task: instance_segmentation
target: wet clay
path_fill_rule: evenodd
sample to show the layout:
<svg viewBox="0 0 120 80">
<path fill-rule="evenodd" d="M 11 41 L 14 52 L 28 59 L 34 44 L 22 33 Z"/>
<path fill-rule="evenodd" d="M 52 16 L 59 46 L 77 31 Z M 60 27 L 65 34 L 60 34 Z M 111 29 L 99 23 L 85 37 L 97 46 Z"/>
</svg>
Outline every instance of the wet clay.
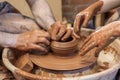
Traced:
<svg viewBox="0 0 120 80">
<path fill-rule="evenodd" d="M 100 62 L 97 58 L 97 63 L 95 64 L 92 65 L 94 66 L 89 66 L 89 70 L 87 67 L 81 69 L 71 70 L 66 71 L 65 69 L 65 71 L 59 70 L 61 71 L 56 70 L 52 70 L 46 69 L 39 67 L 40 68 L 36 69 L 36 73 L 35 74 L 44 76 L 48 76 L 57 77 L 55 76 L 60 77 L 80 77 L 81 76 L 82 77 L 83 76 L 92 74 L 101 72 L 107 70 L 109 68 L 111 67 L 109 66 L 115 66 L 113 64 L 115 63 L 111 61 L 102 61 L 104 58 L 105 56 L 104 57 L 102 55 L 101 58 L 103 58 L 103 59 L 100 60 Z M 101 54 L 105 54 L 106 55 L 106 54 L 111 55 L 111 58 L 113 55 L 115 59 L 111 59 L 112 60 L 116 60 L 114 61 L 118 60 L 119 61 L 118 55 L 115 55 L 119 53 L 120 52 L 117 52 L 115 48 L 112 46 L 113 47 L 110 46 L 106 48 L 101 52 Z M 109 57 L 110 59 L 110 55 Z M 105 58 L 106 60 L 107 58 Z M 109 56 L 106 56 L 107 57 Z"/>
<path fill-rule="evenodd" d="M 22 70 L 29 72 L 33 69 L 33 64 L 30 59 L 29 57 L 29 53 L 26 53 L 22 55 L 16 60 L 14 65 Z"/>
<path fill-rule="evenodd" d="M 55 55 L 60 56 L 64 56 L 65 57 L 66 56 L 67 57 L 71 55 L 75 55 L 77 53 L 74 51 L 77 51 L 78 46 L 77 48 L 78 44 L 79 39 L 78 39 L 73 36 L 71 37 L 65 42 L 56 41 L 52 41 L 50 46 L 52 51 L 52 54 Z"/>
<path fill-rule="evenodd" d="M 116 41 L 110 45 L 112 47 L 108 47 L 102 51 L 100 53 L 99 57 L 97 59 L 97 63 L 90 68 L 91 65 L 91 64 L 89 66 L 89 63 L 92 63 L 93 65 L 96 61 L 95 57 L 92 56 L 94 51 L 94 50 L 82 57 L 78 55 L 71 56 L 67 57 L 64 57 L 53 55 L 51 51 L 49 55 L 40 56 L 42 55 L 38 54 L 40 55 L 34 54 L 30 55 L 31 60 L 35 63 L 34 68 L 30 73 L 26 73 L 19 69 L 18 70 L 12 69 L 15 67 L 7 65 L 6 63 L 11 63 L 7 61 L 5 60 L 8 58 L 8 54 L 6 53 L 11 53 L 11 50 L 7 51 L 7 49 L 4 50 L 3 55 L 3 61 L 6 61 L 5 64 L 5 66 L 7 66 L 9 70 L 20 75 L 21 76 L 23 76 L 28 79 L 46 80 L 48 80 L 48 78 L 51 77 L 52 79 L 49 79 L 49 80 L 53 80 L 53 77 L 58 79 L 54 79 L 55 80 L 60 79 L 65 79 L 69 80 L 69 79 L 73 80 L 78 78 L 79 79 L 83 78 L 84 79 L 93 80 L 96 79 L 93 74 L 97 73 L 98 77 L 100 76 L 100 79 L 104 79 L 101 77 L 105 77 L 105 78 L 107 77 L 103 74 L 108 75 L 107 79 L 109 80 L 110 78 L 109 76 L 113 76 L 108 74 L 114 74 L 114 71 L 111 71 L 111 69 L 115 70 L 116 73 L 116 69 L 120 66 L 118 66 L 119 64 L 120 52 L 119 47 L 120 46 L 119 40 Z M 76 64 L 80 65 L 80 67 L 75 69 L 74 65 L 78 65 Z M 65 65 L 64 72 L 62 72 L 61 66 L 64 67 Z M 82 43 L 84 39 L 83 40 L 81 39 L 78 46 L 79 47 L 81 43 Z M 87 64 L 86 66 L 81 68 L 81 64 L 82 65 L 84 65 Z M 50 58 L 46 58 L 47 56 L 52 57 L 52 59 Z M 54 67 L 55 69 L 53 70 L 49 70 L 53 68 L 50 67 Z M 99 72 L 103 71 L 104 74 L 99 73 Z M 89 69 L 86 70 L 86 67 L 89 67 Z M 16 54 L 15 58 L 18 57 Z M 16 53 L 18 54 L 19 52 L 17 51 Z M 71 69 L 70 68 L 69 66 L 72 66 Z M 73 66 L 75 70 L 72 70 L 73 68 Z M 67 70 L 68 67 L 70 70 Z M 75 54 L 78 54 L 80 51 L 77 53 Z M 59 68 L 59 69 L 57 68 L 58 66 Z M 87 76 L 91 75 L 90 76 L 90 77 Z M 54 59 L 55 58 L 57 59 Z M 71 59 L 73 60 L 70 60 Z M 91 59 L 91 62 L 90 61 Z M 43 64 L 44 63 L 46 64 Z M 54 65 L 56 66 L 53 66 Z M 94 76 L 94 79 L 93 78 Z"/>
<path fill-rule="evenodd" d="M 83 57 L 82 57 L 78 55 L 77 55 L 73 57 L 57 57 L 53 55 L 50 53 L 50 54 L 45 56 L 37 55 L 30 55 L 32 62 L 36 64 L 37 66 L 48 69 L 55 70 L 73 70 L 82 68 L 87 67 L 88 67 L 94 63 L 95 63 L 97 58 L 92 55 L 88 54 Z"/>
<path fill-rule="evenodd" d="M 54 54 L 56 53 L 50 52 L 49 51 L 48 55 L 31 54 L 30 57 L 31 61 L 38 66 L 44 68 L 52 70 L 72 70 L 85 68 L 90 66 L 94 64 L 95 63 L 96 63 L 97 58 L 93 56 L 95 55 L 93 54 L 92 54 L 94 50 L 91 50 L 89 53 L 84 56 L 80 56 L 79 53 L 81 51 L 79 51 L 72 53 L 77 55 L 67 56 L 69 57 L 58 55 L 59 54 L 55 55 Z M 84 41 L 77 42 L 80 43 L 76 46 L 79 48 L 80 44 Z M 82 38 L 81 40 L 83 40 Z M 58 44 L 57 46 L 59 46 Z M 56 52 L 57 54 L 57 51 Z"/>
</svg>

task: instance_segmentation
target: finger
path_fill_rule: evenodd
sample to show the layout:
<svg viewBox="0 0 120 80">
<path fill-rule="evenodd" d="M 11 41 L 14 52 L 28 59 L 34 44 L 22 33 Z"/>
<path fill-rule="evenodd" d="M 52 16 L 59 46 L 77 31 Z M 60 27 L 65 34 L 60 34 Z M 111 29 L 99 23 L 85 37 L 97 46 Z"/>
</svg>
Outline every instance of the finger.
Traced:
<svg viewBox="0 0 120 80">
<path fill-rule="evenodd" d="M 32 34 L 35 36 L 40 37 L 46 37 L 44 38 L 50 39 L 50 34 L 47 32 L 43 30 L 34 30 L 33 32 L 32 30 Z"/>
<path fill-rule="evenodd" d="M 90 18 L 89 14 L 88 16 L 85 16 L 84 23 L 83 21 L 82 27 L 86 27 L 90 19 Z"/>
<path fill-rule="evenodd" d="M 83 50 L 89 46 L 96 45 L 94 44 L 96 43 L 91 40 L 89 40 L 84 46 L 83 44 L 82 50 Z"/>
<path fill-rule="evenodd" d="M 49 36 L 48 40 L 52 39 L 53 40 L 52 36 L 53 28 L 51 28 L 48 30 L 50 37 Z"/>
<path fill-rule="evenodd" d="M 88 43 L 91 38 L 91 35 L 86 38 L 88 39 L 84 39 L 86 40 L 82 43 L 84 44 L 81 44 L 81 46 L 79 48 L 80 51 L 84 46 L 86 43 L 87 45 L 87 41 Z"/>
<path fill-rule="evenodd" d="M 69 28 L 66 33 L 62 38 L 61 40 L 63 41 L 67 41 L 67 39 L 71 36 L 72 32 L 71 28 L 70 30 Z"/>
<path fill-rule="evenodd" d="M 40 38 L 43 37 L 47 39 L 48 40 L 50 40 L 50 34 L 48 33 L 44 33 L 42 36 L 40 33 L 38 37 Z"/>
<path fill-rule="evenodd" d="M 103 43 L 97 47 L 97 49 L 95 53 L 95 57 L 98 57 L 99 54 L 101 50 L 102 50 L 106 47 L 112 42 L 115 40 L 113 39 L 108 40 L 107 42 Z"/>
<path fill-rule="evenodd" d="M 81 48 L 82 51 L 80 55 L 83 56 L 88 52 L 95 47 L 96 47 L 95 44 L 88 44 L 86 48 L 85 46 L 85 49 L 82 50 Z"/>
<path fill-rule="evenodd" d="M 51 36 L 52 40 L 56 40 L 56 36 L 59 31 L 60 27 L 58 26 L 57 26 L 53 28 L 53 33 L 52 31 Z"/>
<path fill-rule="evenodd" d="M 62 36 L 66 33 L 67 27 L 64 25 L 63 24 L 60 28 L 58 33 L 56 37 L 57 37 L 57 40 L 60 40 Z"/>
<path fill-rule="evenodd" d="M 80 39 L 80 36 L 78 35 L 73 31 L 73 34 L 72 34 L 75 38 Z"/>
<path fill-rule="evenodd" d="M 35 30 L 35 33 L 39 36 L 43 36 L 50 37 L 50 34 L 47 32 L 43 30 Z"/>
<path fill-rule="evenodd" d="M 79 34 L 79 27 L 81 23 L 80 22 L 81 16 L 83 15 L 78 15 L 80 16 L 76 16 L 74 23 L 74 31 L 78 36 Z"/>
<path fill-rule="evenodd" d="M 47 38 L 41 37 L 40 38 L 39 37 L 35 43 L 42 43 L 46 45 L 49 45 L 50 44 L 49 40 L 45 39 Z"/>
<path fill-rule="evenodd" d="M 52 26 L 50 26 L 48 30 L 47 30 L 50 34 L 51 35 L 53 28 L 52 30 Z"/>
<path fill-rule="evenodd" d="M 45 49 L 49 51 L 49 46 L 48 46 L 44 44 L 40 43 L 37 45 L 41 45 L 40 46 L 45 48 Z"/>
<path fill-rule="evenodd" d="M 48 52 L 48 50 L 41 46 L 36 44 L 29 44 L 29 49 L 34 50 L 39 50 L 43 52 Z"/>
<path fill-rule="evenodd" d="M 43 46 L 41 47 L 47 48 L 48 51 L 49 46 L 48 46 L 44 44 L 40 43 L 37 45 Z"/>
<path fill-rule="evenodd" d="M 106 43 L 102 44 L 100 44 L 100 45 L 96 47 L 95 56 L 95 57 L 99 57 L 98 56 L 101 50 L 105 48 L 105 45 Z"/>
<path fill-rule="evenodd" d="M 95 57 L 98 57 L 99 54 L 102 49 L 102 47 L 97 47 L 97 48 L 95 52 Z"/>
<path fill-rule="evenodd" d="M 37 34 L 38 37 L 44 37 L 49 40 L 50 40 L 50 34 L 46 32 L 45 32 L 41 34 Z"/>
</svg>

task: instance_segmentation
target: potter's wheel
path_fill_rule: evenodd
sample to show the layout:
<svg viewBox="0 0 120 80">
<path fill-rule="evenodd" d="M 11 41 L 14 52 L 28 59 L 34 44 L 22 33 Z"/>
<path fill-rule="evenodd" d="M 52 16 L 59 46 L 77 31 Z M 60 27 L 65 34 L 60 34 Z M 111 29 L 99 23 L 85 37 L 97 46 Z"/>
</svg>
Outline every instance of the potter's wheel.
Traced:
<svg viewBox="0 0 120 80">
<path fill-rule="evenodd" d="M 47 55 L 32 54 L 31 53 L 30 57 L 33 63 L 40 67 L 52 70 L 71 70 L 82 69 L 86 69 L 90 67 L 91 66 L 96 63 L 97 58 L 95 56 L 94 58 L 93 50 L 91 51 L 87 54 L 85 56 L 75 55 L 71 57 L 64 57 L 56 56 L 51 53 L 50 53 Z M 78 51 L 77 53 L 79 53 Z"/>
<path fill-rule="evenodd" d="M 63 57 L 55 55 L 54 54 L 53 52 L 49 52 L 48 55 L 32 54 L 30 54 L 30 58 L 33 63 L 42 68 L 48 69 L 51 70 L 57 70 L 64 71 L 68 70 L 66 71 L 77 70 L 85 70 L 91 68 L 91 66 L 92 66 L 96 63 L 97 59 L 97 57 L 95 57 L 93 53 L 94 53 L 95 50 L 94 49 L 90 51 L 86 54 L 87 55 L 81 56 L 79 55 L 80 51 L 78 50 L 73 54 L 72 52 L 72 55 L 65 57 Z M 85 39 L 87 37 L 83 36 L 82 36 L 77 45 L 78 49 L 79 49 L 79 48 Z M 72 42 L 71 46 L 73 44 Z"/>
</svg>

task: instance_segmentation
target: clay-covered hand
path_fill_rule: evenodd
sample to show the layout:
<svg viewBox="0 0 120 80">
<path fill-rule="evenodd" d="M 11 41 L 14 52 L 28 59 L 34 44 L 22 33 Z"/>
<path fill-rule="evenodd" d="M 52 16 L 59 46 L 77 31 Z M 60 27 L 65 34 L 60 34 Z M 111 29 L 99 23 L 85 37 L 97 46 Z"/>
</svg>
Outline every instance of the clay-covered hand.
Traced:
<svg viewBox="0 0 120 80">
<path fill-rule="evenodd" d="M 48 52 L 47 49 L 42 46 L 38 45 L 41 44 L 46 44 L 44 45 L 48 46 L 50 42 L 49 41 L 50 37 L 49 33 L 42 30 L 32 30 L 34 31 L 30 31 L 20 34 L 18 37 L 15 45 L 14 48 L 16 48 L 20 50 L 26 50 L 24 51 L 31 50 L 39 50 L 43 52 Z"/>
<path fill-rule="evenodd" d="M 75 36 L 79 36 L 80 32 L 80 28 L 82 27 L 86 27 L 89 21 L 100 9 L 103 3 L 102 1 L 97 1 L 97 2 L 93 4 L 84 10 L 78 13 L 75 18 L 74 23 L 74 33 L 77 35 Z"/>
<path fill-rule="evenodd" d="M 66 25 L 62 24 L 62 22 L 58 21 L 51 25 L 50 29 L 49 27 L 49 32 L 51 36 L 52 41 L 53 40 L 57 40 L 58 42 L 58 40 L 62 41 L 66 41 L 71 35 L 72 33 L 72 29 L 69 28 L 69 30 Z"/>
<path fill-rule="evenodd" d="M 118 22 L 114 22 L 109 24 L 94 32 L 89 36 L 87 38 L 84 42 L 79 49 L 80 49 L 81 52 L 78 54 L 83 55 L 87 54 L 90 50 L 94 50 L 96 51 L 92 53 L 95 54 L 96 58 L 98 56 L 99 52 L 107 46 L 115 39 L 116 39 L 116 36 L 117 38 L 120 34 L 120 21 Z"/>
</svg>

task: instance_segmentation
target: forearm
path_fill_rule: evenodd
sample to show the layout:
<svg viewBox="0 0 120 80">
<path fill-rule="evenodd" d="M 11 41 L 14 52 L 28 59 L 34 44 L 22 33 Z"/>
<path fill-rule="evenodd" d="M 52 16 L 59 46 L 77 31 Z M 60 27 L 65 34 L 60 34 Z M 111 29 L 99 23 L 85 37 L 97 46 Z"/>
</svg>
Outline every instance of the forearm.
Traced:
<svg viewBox="0 0 120 80">
<path fill-rule="evenodd" d="M 102 6 L 100 11 L 97 13 L 103 13 L 108 11 L 112 9 L 120 6 L 120 0 L 101 0 L 99 1 L 103 1 L 103 6 Z"/>
<path fill-rule="evenodd" d="M 4 14 L 0 15 L 0 31 L 4 32 L 13 33 L 17 34 L 20 33 L 33 30 L 36 29 L 41 29 L 39 27 L 34 20 L 30 19 L 31 18 L 24 17 L 20 14 L 10 13 L 6 14 Z"/>
<path fill-rule="evenodd" d="M 112 22 L 104 26 L 100 29 L 96 31 L 103 31 L 103 33 L 107 33 L 108 35 L 106 36 L 116 37 L 114 38 L 119 37 L 120 37 L 120 21 L 116 21 Z"/>
<path fill-rule="evenodd" d="M 13 34 L 2 32 L 0 32 L 0 46 L 3 47 L 13 47 L 15 45 L 18 35 L 17 34 Z"/>
<path fill-rule="evenodd" d="M 50 26 L 52 24 L 56 21 L 55 20 L 51 10 L 48 4 L 45 0 L 25 0 L 27 1 L 29 5 L 36 20 L 39 25 L 43 27 L 43 28 L 47 30 Z"/>
<path fill-rule="evenodd" d="M 108 11 L 119 6 L 120 6 L 120 0 L 100 0 L 96 2 L 91 5 L 87 8 L 85 9 L 92 10 L 94 11 L 94 15 L 101 13 L 107 12 Z"/>
</svg>

